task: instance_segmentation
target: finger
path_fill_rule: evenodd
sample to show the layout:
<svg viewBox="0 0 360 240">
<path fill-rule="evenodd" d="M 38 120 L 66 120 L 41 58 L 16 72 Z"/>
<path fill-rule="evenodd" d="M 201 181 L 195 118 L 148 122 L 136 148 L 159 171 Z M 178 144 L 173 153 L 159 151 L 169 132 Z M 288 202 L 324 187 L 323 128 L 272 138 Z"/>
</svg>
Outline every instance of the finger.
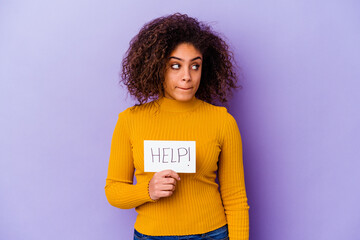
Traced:
<svg viewBox="0 0 360 240">
<path fill-rule="evenodd" d="M 175 186 L 170 184 L 166 185 L 161 185 L 159 188 L 160 191 L 174 191 L 175 190 Z"/>
<path fill-rule="evenodd" d="M 171 177 L 162 177 L 164 178 L 160 178 L 158 181 L 158 184 L 172 185 L 176 185 L 176 182 L 177 180 Z"/>
<path fill-rule="evenodd" d="M 163 184 L 170 184 L 175 186 L 177 181 L 173 178 L 171 177 L 167 177 L 169 178 L 164 178 L 163 181 L 164 181 Z"/>
<path fill-rule="evenodd" d="M 162 191 L 159 193 L 159 197 L 168 197 L 172 195 L 173 193 L 173 191 Z"/>
<path fill-rule="evenodd" d="M 159 178 L 154 180 L 155 187 L 156 186 L 160 186 L 165 185 L 176 186 L 177 182 L 177 180 L 171 177 L 162 177 L 164 178 Z"/>
<path fill-rule="evenodd" d="M 160 172 L 159 171 L 159 175 L 162 177 L 171 177 L 177 180 L 181 180 L 180 179 L 179 175 L 174 171 L 172 170 L 164 170 Z"/>
</svg>

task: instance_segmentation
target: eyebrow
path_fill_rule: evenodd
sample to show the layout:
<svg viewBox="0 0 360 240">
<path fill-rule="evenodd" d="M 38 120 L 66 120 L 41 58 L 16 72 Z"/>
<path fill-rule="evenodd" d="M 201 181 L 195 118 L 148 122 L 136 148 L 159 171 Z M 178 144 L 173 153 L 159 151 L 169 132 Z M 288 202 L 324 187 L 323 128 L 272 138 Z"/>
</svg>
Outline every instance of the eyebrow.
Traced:
<svg viewBox="0 0 360 240">
<path fill-rule="evenodd" d="M 182 59 L 174 56 L 170 56 L 172 57 L 169 57 L 169 59 L 174 58 L 172 59 L 176 59 L 180 61 L 185 61 Z M 199 56 L 197 57 L 196 57 L 190 60 L 191 61 L 197 60 L 198 59 L 202 60 L 203 59 Z"/>
</svg>

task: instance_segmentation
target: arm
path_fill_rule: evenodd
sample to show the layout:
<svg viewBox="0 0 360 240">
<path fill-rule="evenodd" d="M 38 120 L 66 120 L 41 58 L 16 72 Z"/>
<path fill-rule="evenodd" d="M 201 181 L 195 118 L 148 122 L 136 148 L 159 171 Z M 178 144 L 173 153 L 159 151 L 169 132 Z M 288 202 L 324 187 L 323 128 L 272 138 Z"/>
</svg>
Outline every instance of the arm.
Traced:
<svg viewBox="0 0 360 240">
<path fill-rule="evenodd" d="M 140 182 L 133 186 L 133 179 L 134 169 L 131 145 L 126 122 L 126 111 L 120 113 L 112 138 L 108 172 L 106 181 L 105 192 L 107 199 L 111 205 L 120 208 L 127 209 L 136 207 L 145 203 L 154 201 L 149 196 L 148 186 L 150 178 L 144 182 Z"/>
<path fill-rule="evenodd" d="M 219 176 L 220 190 L 223 203 L 227 220 L 230 240 L 249 240 L 249 220 L 247 199 L 245 187 L 242 153 L 242 143 L 239 130 L 235 120 L 229 113 L 224 122 L 223 139 L 220 156 L 218 174 Z"/>
</svg>

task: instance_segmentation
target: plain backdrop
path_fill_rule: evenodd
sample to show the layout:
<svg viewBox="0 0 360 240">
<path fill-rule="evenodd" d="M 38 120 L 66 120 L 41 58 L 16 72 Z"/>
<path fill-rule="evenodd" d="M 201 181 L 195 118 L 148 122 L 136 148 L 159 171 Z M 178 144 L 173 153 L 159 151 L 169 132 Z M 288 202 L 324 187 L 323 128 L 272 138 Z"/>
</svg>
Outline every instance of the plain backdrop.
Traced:
<svg viewBox="0 0 360 240">
<path fill-rule="evenodd" d="M 212 0 L 184 1 L 128 1 L 110 0 L 100 1 L 70 0 L 54 1 L 36 0 L 30 1 L 0 0 L 0 215 L 0 238 L 8 240 L 71 239 L 131 239 L 136 215 L 135 210 L 120 210 L 109 205 L 104 192 L 111 138 L 118 114 L 135 102 L 118 83 L 121 62 L 131 39 L 145 23 L 157 17 L 177 12 L 185 13 L 209 24 L 226 39 L 234 52 L 236 61 L 244 76 L 240 83 L 244 88 L 235 92 L 228 109 L 237 120 L 243 140 L 246 189 L 250 208 L 250 240 L 257 240 L 319 240 L 360 239 L 360 175 L 359 130 L 360 76 L 360 2 L 355 0 L 308 0 L 298 1 L 270 0 L 216 1 Z"/>
</svg>

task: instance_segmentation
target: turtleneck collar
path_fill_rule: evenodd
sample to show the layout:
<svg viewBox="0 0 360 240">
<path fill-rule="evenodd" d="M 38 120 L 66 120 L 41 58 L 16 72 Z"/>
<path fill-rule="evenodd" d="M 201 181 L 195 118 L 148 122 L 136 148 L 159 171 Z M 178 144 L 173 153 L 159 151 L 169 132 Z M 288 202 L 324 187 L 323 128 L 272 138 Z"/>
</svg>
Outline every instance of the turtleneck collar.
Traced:
<svg viewBox="0 0 360 240">
<path fill-rule="evenodd" d="M 161 97 L 157 100 L 160 106 L 160 109 L 171 112 L 185 112 L 190 111 L 196 108 L 201 102 L 201 101 L 194 96 L 191 100 L 185 102 L 171 99 L 165 97 Z"/>
</svg>

